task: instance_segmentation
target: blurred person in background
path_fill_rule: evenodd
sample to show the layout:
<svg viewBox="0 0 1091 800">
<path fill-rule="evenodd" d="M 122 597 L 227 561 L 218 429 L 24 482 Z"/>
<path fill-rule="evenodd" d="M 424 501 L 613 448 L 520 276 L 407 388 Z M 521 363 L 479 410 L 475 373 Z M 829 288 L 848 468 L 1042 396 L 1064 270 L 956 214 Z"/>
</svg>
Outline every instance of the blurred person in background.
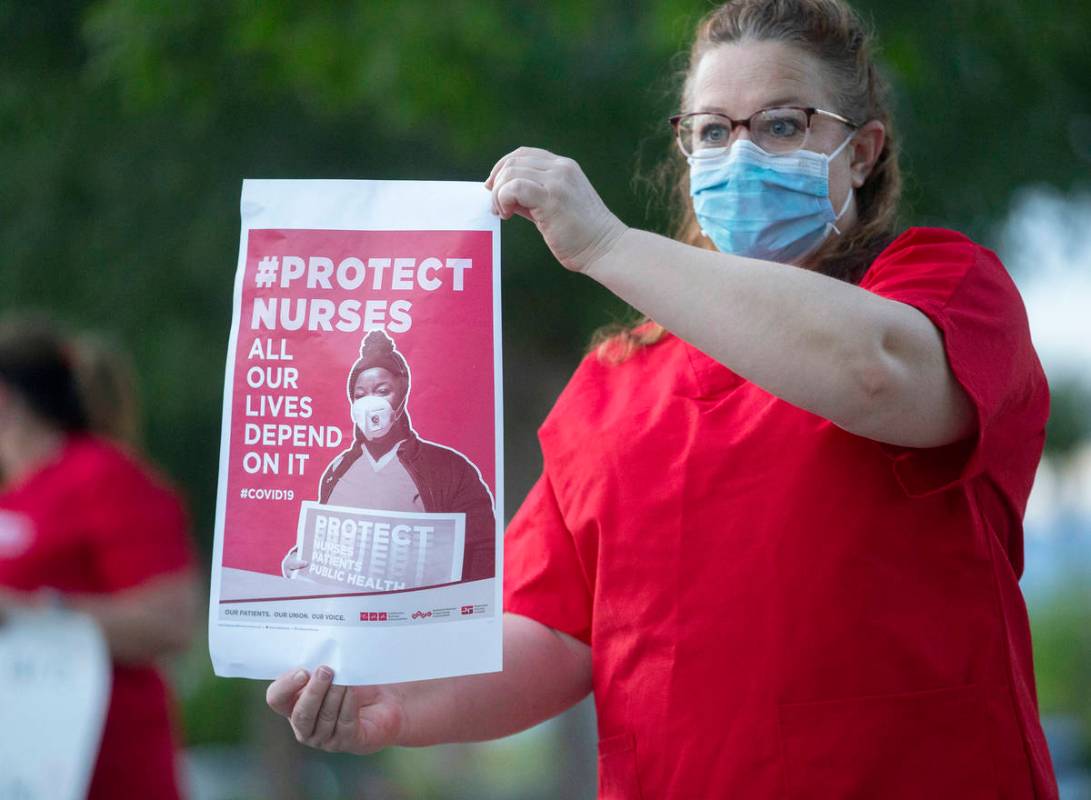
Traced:
<svg viewBox="0 0 1091 800">
<path fill-rule="evenodd" d="M 70 342 L 45 320 L 9 319 L 0 321 L 0 609 L 52 604 L 88 614 L 100 627 L 114 663 L 111 696 L 89 798 L 179 798 L 175 764 L 176 746 L 169 692 L 155 662 L 161 658 L 188 648 L 196 620 L 196 585 L 185 511 L 175 492 L 135 455 L 136 404 L 131 372 L 120 355 L 92 337 Z M 15 721 L 9 721 L 7 736 L 17 733 Z"/>
<path fill-rule="evenodd" d="M 137 452 L 141 446 L 139 394 L 133 366 L 124 352 L 99 334 L 82 331 L 71 343 L 80 398 L 83 402 L 89 429 L 99 435 L 126 449 Z"/>
<path fill-rule="evenodd" d="M 505 541 L 504 669 L 501 673 L 386 686 L 340 687 L 328 666 L 286 674 L 270 685 L 266 698 L 305 744 L 364 754 L 386 746 L 477 740 L 507 735 L 553 716 L 593 691 L 598 712 L 600 798 L 1057 798 L 1057 790 L 1037 711 L 1029 626 L 1018 582 L 1022 567 L 1022 515 L 1042 450 L 1049 395 L 1018 292 L 996 255 L 955 231 L 923 228 L 895 231 L 900 184 L 895 132 L 864 26 L 843 0 L 735 0 L 710 11 L 696 32 L 677 116 L 679 229 L 675 240 L 627 227 L 608 210 L 574 160 L 523 147 L 499 160 L 487 181 L 497 214 L 531 219 L 562 266 L 595 279 L 650 319 L 607 340 L 584 360 L 540 430 L 545 471 L 510 524 Z M 988 131 L 954 131 L 975 148 Z"/>
</svg>

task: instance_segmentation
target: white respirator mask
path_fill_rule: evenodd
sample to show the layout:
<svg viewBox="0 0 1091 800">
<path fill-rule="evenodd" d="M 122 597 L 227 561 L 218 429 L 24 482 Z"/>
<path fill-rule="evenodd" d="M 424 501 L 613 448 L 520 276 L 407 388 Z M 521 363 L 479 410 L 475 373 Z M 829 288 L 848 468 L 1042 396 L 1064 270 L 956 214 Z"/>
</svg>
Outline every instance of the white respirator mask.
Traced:
<svg viewBox="0 0 1091 800">
<path fill-rule="evenodd" d="M 396 416 L 392 405 L 385 398 L 369 395 L 357 399 L 352 403 L 351 410 L 352 419 L 367 440 L 371 441 L 383 437 L 390 431 L 394 424 Z"/>
</svg>

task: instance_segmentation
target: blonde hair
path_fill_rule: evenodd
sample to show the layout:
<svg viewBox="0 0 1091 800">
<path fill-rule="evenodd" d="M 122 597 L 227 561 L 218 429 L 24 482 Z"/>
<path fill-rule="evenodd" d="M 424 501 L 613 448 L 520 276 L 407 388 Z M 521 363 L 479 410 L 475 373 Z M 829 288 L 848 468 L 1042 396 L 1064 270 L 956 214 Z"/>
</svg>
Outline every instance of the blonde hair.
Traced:
<svg viewBox="0 0 1091 800">
<path fill-rule="evenodd" d="M 682 88 L 682 108 L 691 106 L 695 70 L 705 54 L 717 46 L 742 41 L 774 41 L 789 43 L 812 55 L 823 67 L 834 91 L 836 111 L 859 125 L 875 119 L 883 124 L 886 133 L 883 147 L 865 183 L 855 191 L 857 223 L 840 236 L 829 238 L 809 260 L 806 268 L 852 283 L 858 283 L 875 257 L 893 239 L 902 185 L 895 134 L 888 103 L 888 85 L 878 71 L 872 57 L 872 37 L 857 14 L 844 0 L 730 0 L 706 14 L 697 27 Z M 670 185 L 675 217 L 673 235 L 678 241 L 706 249 L 715 249 L 701 233 L 690 199 L 688 165 L 672 143 L 672 158 L 661 167 L 661 180 Z M 659 341 L 666 331 L 659 325 L 645 320 L 635 326 L 605 329 L 596 334 L 591 347 L 601 359 L 611 362 L 621 361 L 640 348 Z"/>
<path fill-rule="evenodd" d="M 141 445 L 139 403 L 134 369 L 126 353 L 96 334 L 82 333 L 72 340 L 76 380 L 87 418 L 90 431 L 137 450 Z"/>
</svg>

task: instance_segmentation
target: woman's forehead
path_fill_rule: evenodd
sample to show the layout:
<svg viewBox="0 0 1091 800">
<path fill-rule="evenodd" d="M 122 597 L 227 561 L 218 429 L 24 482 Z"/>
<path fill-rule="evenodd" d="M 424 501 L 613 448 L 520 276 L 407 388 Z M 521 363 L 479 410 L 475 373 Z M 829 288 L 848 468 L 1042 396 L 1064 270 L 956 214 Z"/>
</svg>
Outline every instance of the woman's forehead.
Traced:
<svg viewBox="0 0 1091 800">
<path fill-rule="evenodd" d="M 395 382 L 398 377 L 383 367 L 370 367 L 358 374 L 355 383 L 357 386 L 368 383 L 391 382 Z"/>
<path fill-rule="evenodd" d="M 817 59 L 797 46 L 785 42 L 745 41 L 716 45 L 703 56 L 697 66 L 693 82 L 692 111 L 718 111 L 736 119 L 744 119 L 762 108 L 783 105 L 812 106 L 830 108 L 833 102 L 821 64 Z"/>
</svg>

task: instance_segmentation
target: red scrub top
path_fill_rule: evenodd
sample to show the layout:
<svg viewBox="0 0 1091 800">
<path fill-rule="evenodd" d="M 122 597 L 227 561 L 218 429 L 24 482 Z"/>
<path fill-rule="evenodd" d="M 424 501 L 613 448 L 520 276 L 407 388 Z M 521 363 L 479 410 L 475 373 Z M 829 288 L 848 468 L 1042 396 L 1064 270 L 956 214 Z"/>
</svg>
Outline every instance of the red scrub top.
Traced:
<svg viewBox="0 0 1091 800">
<path fill-rule="evenodd" d="M 131 588 L 153 577 L 190 567 L 192 560 L 185 515 L 177 497 L 141 465 L 109 443 L 96 438 L 79 436 L 70 438 L 57 458 L 0 495 L 0 586 L 31 592 L 48 586 L 63 592 L 108 593 Z M 150 798 L 170 800 L 179 796 L 175 778 L 175 747 L 167 688 L 154 667 L 114 665 L 109 709 L 89 796 L 90 800 L 116 800 L 120 798 Z"/>
<path fill-rule="evenodd" d="M 672 335 L 617 366 L 586 358 L 539 432 L 545 470 L 506 532 L 505 607 L 591 644 L 598 720 L 600 798 L 746 798 L 897 800 L 1058 797 L 1037 710 L 1028 619 L 1018 583 L 1023 564 L 1021 519 L 1043 446 L 1049 394 L 1018 291 L 994 254 L 955 232 L 917 228 L 900 235 L 871 265 L 860 287 L 920 309 L 942 331 L 951 368 L 976 407 L 978 430 L 971 440 L 931 450 L 883 446 L 772 396 Z"/>
</svg>

